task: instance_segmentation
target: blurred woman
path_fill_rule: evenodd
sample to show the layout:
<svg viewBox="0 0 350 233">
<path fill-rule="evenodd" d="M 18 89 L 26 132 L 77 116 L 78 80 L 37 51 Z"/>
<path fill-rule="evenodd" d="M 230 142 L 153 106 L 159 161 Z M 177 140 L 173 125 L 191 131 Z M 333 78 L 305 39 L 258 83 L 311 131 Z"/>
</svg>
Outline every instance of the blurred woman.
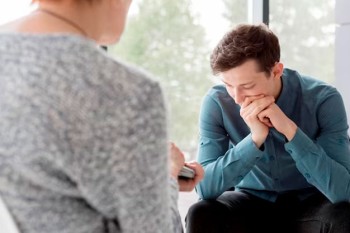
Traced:
<svg viewBox="0 0 350 233">
<path fill-rule="evenodd" d="M 29 15 L 4 25 L 0 29 L 0 131 L 0 192 L 21 233 L 51 233 L 148 232 L 181 232 L 182 228 L 177 209 L 178 189 L 190 192 L 203 176 L 203 169 L 196 163 L 186 164 L 197 172 L 195 178 L 176 182 L 179 172 L 184 163 L 184 155 L 173 143 L 168 147 L 166 125 L 166 111 L 160 86 L 146 72 L 111 58 L 98 46 L 111 44 L 118 41 L 124 29 L 127 14 L 131 0 L 35 0 L 39 7 Z M 170 150 L 170 167 L 167 155 Z"/>
</svg>

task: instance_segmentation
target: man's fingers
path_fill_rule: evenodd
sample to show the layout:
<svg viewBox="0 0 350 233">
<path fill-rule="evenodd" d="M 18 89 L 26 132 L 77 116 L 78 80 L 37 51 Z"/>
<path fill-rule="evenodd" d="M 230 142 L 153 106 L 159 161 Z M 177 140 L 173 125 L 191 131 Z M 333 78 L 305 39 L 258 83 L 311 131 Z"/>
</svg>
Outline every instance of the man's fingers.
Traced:
<svg viewBox="0 0 350 233">
<path fill-rule="evenodd" d="M 242 105 L 240 106 L 243 108 L 247 106 L 252 103 L 252 102 L 256 100 L 264 97 L 264 96 L 262 93 L 261 95 L 251 96 L 246 97 Z"/>
</svg>

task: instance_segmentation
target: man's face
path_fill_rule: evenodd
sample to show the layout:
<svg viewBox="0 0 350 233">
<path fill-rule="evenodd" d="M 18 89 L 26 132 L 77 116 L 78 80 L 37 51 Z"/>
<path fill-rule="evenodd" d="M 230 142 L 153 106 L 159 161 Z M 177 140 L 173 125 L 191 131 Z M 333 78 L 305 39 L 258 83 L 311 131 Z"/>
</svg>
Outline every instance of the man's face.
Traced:
<svg viewBox="0 0 350 233">
<path fill-rule="evenodd" d="M 225 84 L 227 90 L 230 96 L 234 99 L 237 104 L 241 105 L 244 101 L 246 97 L 262 95 L 267 96 L 272 96 L 277 98 L 280 92 L 281 88 L 281 81 L 280 77 L 282 73 L 283 65 L 280 63 L 276 63 L 276 65 L 272 68 L 272 72 L 268 75 L 265 71 L 260 71 L 258 64 L 255 60 L 249 60 L 239 66 L 226 71 L 221 73 L 221 79 Z M 278 69 L 278 72 L 275 71 Z"/>
</svg>

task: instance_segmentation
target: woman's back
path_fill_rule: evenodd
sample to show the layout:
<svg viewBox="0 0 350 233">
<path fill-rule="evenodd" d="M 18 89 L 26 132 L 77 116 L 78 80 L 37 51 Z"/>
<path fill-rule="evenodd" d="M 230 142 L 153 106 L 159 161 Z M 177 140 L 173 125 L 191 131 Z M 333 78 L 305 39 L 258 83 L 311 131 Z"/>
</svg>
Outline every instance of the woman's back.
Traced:
<svg viewBox="0 0 350 233">
<path fill-rule="evenodd" d="M 117 232 L 166 232 L 170 231 L 170 205 L 176 206 L 176 189 L 171 202 L 169 199 L 168 172 L 164 165 L 167 159 L 165 110 L 162 95 L 158 84 L 141 71 L 111 59 L 91 41 L 76 36 L 60 35 L 34 35 L 13 33 L 0 35 L 0 138 L 0 192 L 22 233 L 31 232 L 106 232 L 111 226 Z"/>
</svg>

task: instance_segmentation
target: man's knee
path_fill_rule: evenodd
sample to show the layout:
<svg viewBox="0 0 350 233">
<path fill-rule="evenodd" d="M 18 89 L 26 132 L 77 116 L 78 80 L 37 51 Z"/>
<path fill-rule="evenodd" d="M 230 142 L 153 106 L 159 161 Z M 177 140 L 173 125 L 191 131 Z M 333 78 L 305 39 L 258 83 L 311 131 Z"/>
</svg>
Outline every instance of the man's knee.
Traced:
<svg viewBox="0 0 350 233">
<path fill-rule="evenodd" d="M 329 204 L 324 207 L 321 212 L 322 212 L 322 217 L 324 221 L 330 223 L 328 224 L 332 226 L 332 228 L 336 227 L 338 229 L 343 231 L 340 232 L 344 232 L 345 228 L 347 231 L 345 232 L 350 232 L 350 202 L 343 201 L 338 203 L 333 204 Z"/>
<path fill-rule="evenodd" d="M 334 233 L 350 233 L 350 202 L 340 202 L 335 204 L 328 203 L 321 207 L 321 208 L 315 216 L 310 216 L 302 221 L 298 232 L 304 233 L 317 233 L 321 232 Z"/>
<path fill-rule="evenodd" d="M 205 200 L 197 202 L 190 207 L 186 217 L 186 221 L 194 221 L 192 220 L 201 221 L 205 221 L 209 219 L 212 220 L 216 218 L 220 218 L 220 216 L 227 214 L 227 208 L 222 204 L 214 200 Z"/>
<path fill-rule="evenodd" d="M 190 207 L 185 220 L 186 224 L 186 232 L 193 233 L 200 233 L 207 232 L 214 233 L 229 232 L 225 229 L 227 228 L 226 224 L 229 213 L 226 206 L 221 203 L 214 200 L 203 200 L 205 201 L 200 201 L 196 203 Z"/>
</svg>

